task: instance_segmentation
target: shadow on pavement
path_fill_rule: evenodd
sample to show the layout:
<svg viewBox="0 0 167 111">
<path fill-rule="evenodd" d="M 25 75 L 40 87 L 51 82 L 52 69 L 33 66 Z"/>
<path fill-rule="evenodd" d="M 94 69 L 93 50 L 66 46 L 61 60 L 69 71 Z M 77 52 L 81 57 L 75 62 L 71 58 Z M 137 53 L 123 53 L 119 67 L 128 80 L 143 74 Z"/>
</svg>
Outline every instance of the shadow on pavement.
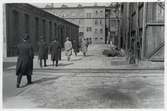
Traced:
<svg viewBox="0 0 167 111">
<path fill-rule="evenodd" d="M 59 77 L 53 77 L 47 78 L 45 77 L 38 80 L 33 81 L 32 84 L 38 84 L 49 81 L 57 79 L 62 76 L 57 76 Z"/>
<path fill-rule="evenodd" d="M 58 66 L 66 66 L 74 64 L 75 63 L 66 63 L 68 64 L 63 63 L 59 63 Z"/>
<path fill-rule="evenodd" d="M 83 59 L 81 58 L 72 60 L 70 61 L 78 61 Z"/>
<path fill-rule="evenodd" d="M 96 99 L 97 100 L 101 102 L 99 103 L 110 103 L 110 106 L 108 107 L 113 108 L 136 108 L 135 101 L 128 93 L 124 93 L 120 92 L 117 88 L 111 87 L 99 87 L 95 88 L 89 89 L 90 93 L 91 91 L 90 96 L 93 97 L 92 100 Z"/>
<path fill-rule="evenodd" d="M 129 65 L 128 61 L 111 61 L 111 65 L 117 66 L 124 65 Z"/>
<path fill-rule="evenodd" d="M 95 55 L 87 55 L 84 57 L 90 57 Z"/>
<path fill-rule="evenodd" d="M 97 100 L 101 102 L 99 103 L 110 103 L 110 108 L 137 108 L 142 107 L 138 101 L 140 97 L 140 101 L 143 102 L 143 100 L 147 98 L 152 97 L 153 94 L 151 95 L 150 96 L 151 92 L 149 91 L 153 91 L 154 93 L 154 89 L 150 88 L 145 88 L 148 84 L 146 82 L 138 80 L 131 80 L 133 81 L 128 81 L 120 83 L 120 82 L 116 85 L 113 86 L 109 85 L 103 85 L 97 86 L 93 88 L 89 88 L 88 91 L 89 92 L 88 96 L 91 97 L 92 100 Z M 131 92 L 141 92 L 134 96 L 134 93 Z M 153 105 L 152 107 L 154 107 Z"/>
</svg>

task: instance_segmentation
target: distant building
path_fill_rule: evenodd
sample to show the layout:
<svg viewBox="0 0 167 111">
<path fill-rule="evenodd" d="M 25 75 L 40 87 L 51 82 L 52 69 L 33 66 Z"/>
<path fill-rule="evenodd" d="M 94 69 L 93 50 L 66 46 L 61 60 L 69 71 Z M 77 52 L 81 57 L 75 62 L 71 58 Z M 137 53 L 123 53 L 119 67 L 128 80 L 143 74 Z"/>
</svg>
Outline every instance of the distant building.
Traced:
<svg viewBox="0 0 167 111">
<path fill-rule="evenodd" d="M 67 7 L 69 6 L 63 7 L 51 7 L 53 8 L 47 7 L 42 9 L 44 10 L 62 18 L 63 18 L 66 20 L 79 26 L 79 34 L 80 38 L 84 37 L 85 38 L 91 38 L 92 42 L 92 43 L 96 44 L 97 43 L 106 43 L 107 39 L 107 35 L 109 27 L 108 23 L 106 19 L 110 19 L 108 18 L 106 18 L 106 6 L 99 6 L 96 4 L 93 5 L 95 6 L 83 6 L 80 4 L 79 3 L 77 7 Z M 115 34 L 117 30 L 114 28 L 117 28 L 115 24 L 112 29 L 112 32 Z M 107 8 L 110 10 L 113 8 Z M 115 19 L 114 15 L 113 18 Z M 112 13 L 107 13 L 110 14 Z"/>
<path fill-rule="evenodd" d="M 165 10 L 165 4 L 162 2 L 147 2 L 141 3 L 122 3 L 121 8 L 121 16 L 122 16 L 120 29 L 121 31 L 121 35 L 119 39 L 119 47 L 123 48 L 127 51 L 131 50 L 135 56 L 136 59 L 141 59 L 145 60 L 146 59 L 159 61 L 164 60 L 164 34 L 165 28 L 164 30 Z"/>
</svg>

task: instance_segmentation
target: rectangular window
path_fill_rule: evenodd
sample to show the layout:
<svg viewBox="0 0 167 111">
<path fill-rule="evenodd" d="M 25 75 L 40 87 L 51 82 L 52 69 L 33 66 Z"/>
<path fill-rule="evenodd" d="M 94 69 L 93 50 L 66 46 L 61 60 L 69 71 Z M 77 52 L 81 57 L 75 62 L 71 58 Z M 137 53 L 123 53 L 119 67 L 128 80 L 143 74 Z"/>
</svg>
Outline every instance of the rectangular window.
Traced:
<svg viewBox="0 0 167 111">
<path fill-rule="evenodd" d="M 52 22 L 50 20 L 49 25 L 49 41 L 51 41 L 52 37 Z"/>
<path fill-rule="evenodd" d="M 45 39 L 45 20 L 43 20 L 43 36 Z"/>
<path fill-rule="evenodd" d="M 87 27 L 87 32 L 88 32 L 92 30 L 91 27 Z"/>
<path fill-rule="evenodd" d="M 37 42 L 39 39 L 39 19 L 37 18 L 35 18 L 35 38 Z"/>
<path fill-rule="evenodd" d="M 95 33 L 97 33 L 97 29 L 95 29 Z"/>
<path fill-rule="evenodd" d="M 79 24 L 81 24 L 81 20 L 79 18 Z"/>
<path fill-rule="evenodd" d="M 53 39 L 57 38 L 57 26 L 55 22 L 54 27 L 54 35 Z"/>
<path fill-rule="evenodd" d="M 18 35 L 19 29 L 18 25 L 19 27 L 19 17 L 18 12 L 14 10 L 13 13 L 13 36 L 15 36 L 11 38 L 13 38 L 12 41 L 13 43 L 17 43 L 17 42 L 18 38 L 17 40 L 19 33 Z"/>
<path fill-rule="evenodd" d="M 25 17 L 24 21 L 25 19 L 25 24 L 24 22 L 25 26 L 24 24 L 25 28 L 25 33 L 29 33 L 29 15 L 28 14 L 24 14 L 24 19 Z"/>
<path fill-rule="evenodd" d="M 98 11 L 96 11 L 96 16 L 98 13 Z"/>
<path fill-rule="evenodd" d="M 91 18 L 91 13 L 87 13 L 87 18 Z"/>
<path fill-rule="evenodd" d="M 100 23 L 102 26 L 102 19 L 100 19 Z"/>
<path fill-rule="evenodd" d="M 103 33 L 103 29 L 100 29 L 100 33 Z"/>
<path fill-rule="evenodd" d="M 95 19 L 95 25 L 98 25 L 98 21 L 99 20 Z"/>
</svg>

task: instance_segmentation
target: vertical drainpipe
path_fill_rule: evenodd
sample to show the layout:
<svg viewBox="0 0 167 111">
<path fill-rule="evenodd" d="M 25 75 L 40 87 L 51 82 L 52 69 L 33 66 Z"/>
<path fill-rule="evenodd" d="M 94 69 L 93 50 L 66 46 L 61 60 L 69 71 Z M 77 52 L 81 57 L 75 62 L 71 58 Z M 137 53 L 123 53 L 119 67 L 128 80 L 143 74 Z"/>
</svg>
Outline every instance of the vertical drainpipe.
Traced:
<svg viewBox="0 0 167 111">
<path fill-rule="evenodd" d="M 138 57 L 137 53 L 138 55 L 137 48 L 137 44 L 139 37 L 139 3 L 137 3 L 136 16 L 136 35 L 134 43 L 134 48 L 135 52 L 134 50 L 135 54 L 135 58 L 137 61 L 138 63 Z"/>
<path fill-rule="evenodd" d="M 145 42 L 146 28 L 146 24 L 147 20 L 146 16 L 147 12 L 146 14 L 147 3 L 145 2 L 144 1 L 143 12 L 143 24 L 142 28 L 143 26 L 142 39 L 142 48 L 141 55 L 141 59 L 144 60 L 145 52 Z"/>
</svg>

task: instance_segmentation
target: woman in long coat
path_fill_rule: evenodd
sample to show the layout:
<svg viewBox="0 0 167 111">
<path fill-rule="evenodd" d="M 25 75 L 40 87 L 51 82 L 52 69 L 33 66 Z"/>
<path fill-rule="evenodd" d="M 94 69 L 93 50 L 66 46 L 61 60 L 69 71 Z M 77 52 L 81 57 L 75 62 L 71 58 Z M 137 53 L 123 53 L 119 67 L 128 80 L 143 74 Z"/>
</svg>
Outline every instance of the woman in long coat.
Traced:
<svg viewBox="0 0 167 111">
<path fill-rule="evenodd" d="M 17 82 L 17 86 L 15 87 L 19 88 L 21 82 L 22 76 L 26 75 L 27 77 L 27 79 L 28 83 L 26 84 L 31 84 L 31 78 L 33 67 L 33 59 L 34 55 L 32 46 L 29 42 L 29 40 L 28 42 L 29 36 L 27 35 L 25 35 L 24 39 L 23 37 L 23 42 L 17 45 L 17 50 L 18 56 L 16 68 Z"/>
<path fill-rule="evenodd" d="M 53 62 L 53 67 L 54 65 L 54 61 L 56 61 L 56 66 L 58 66 L 59 55 L 61 55 L 58 53 L 61 53 L 61 48 L 58 41 L 54 40 L 51 44 L 50 49 L 51 55 L 51 59 Z"/>
<path fill-rule="evenodd" d="M 66 39 L 65 45 L 64 43 L 65 49 L 65 55 L 67 56 L 67 60 L 70 61 L 70 58 L 72 54 L 72 45 L 71 40 L 70 42 L 68 36 Z"/>
<path fill-rule="evenodd" d="M 83 39 L 81 45 L 81 50 L 84 56 L 86 56 L 87 49 L 88 45 L 85 39 Z"/>
</svg>

